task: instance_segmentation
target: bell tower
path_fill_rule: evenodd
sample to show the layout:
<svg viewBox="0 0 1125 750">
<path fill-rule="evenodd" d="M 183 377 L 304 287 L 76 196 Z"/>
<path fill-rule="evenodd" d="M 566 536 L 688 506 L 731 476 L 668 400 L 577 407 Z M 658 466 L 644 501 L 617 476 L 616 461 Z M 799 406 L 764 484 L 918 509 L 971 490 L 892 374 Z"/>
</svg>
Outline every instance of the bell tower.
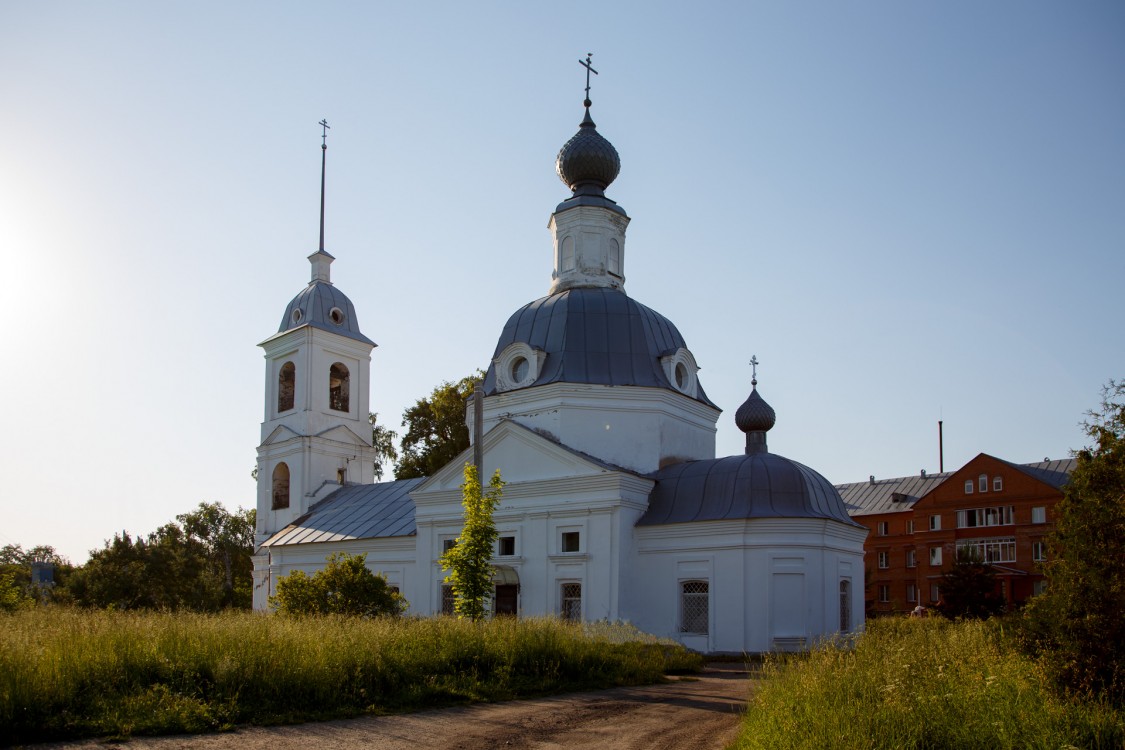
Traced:
<svg viewBox="0 0 1125 750">
<path fill-rule="evenodd" d="M 288 304 L 277 333 L 260 343 L 265 355 L 264 417 L 258 454 L 256 540 L 258 544 L 308 511 L 311 505 L 345 484 L 373 482 L 374 451 L 368 419 L 371 352 L 376 345 L 360 331 L 353 302 L 332 283 L 330 270 L 334 257 L 324 250 L 324 182 L 327 122 L 323 121 L 320 248 L 308 257 L 312 269 L 309 284 Z"/>
</svg>

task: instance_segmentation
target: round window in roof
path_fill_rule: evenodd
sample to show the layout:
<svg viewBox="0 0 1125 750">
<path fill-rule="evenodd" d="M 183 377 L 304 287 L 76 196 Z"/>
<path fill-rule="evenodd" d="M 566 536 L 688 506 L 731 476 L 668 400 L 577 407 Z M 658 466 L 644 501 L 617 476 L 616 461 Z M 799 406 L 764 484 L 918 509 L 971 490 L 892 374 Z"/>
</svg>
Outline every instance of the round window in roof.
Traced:
<svg viewBox="0 0 1125 750">
<path fill-rule="evenodd" d="M 685 390 L 688 380 L 688 373 L 685 365 L 681 362 L 677 362 L 675 366 L 675 380 L 677 388 L 682 391 Z"/>
<path fill-rule="evenodd" d="M 529 370 L 530 364 L 527 358 L 521 356 L 514 359 L 510 367 L 510 378 L 513 383 L 521 383 L 526 379 Z"/>
<path fill-rule="evenodd" d="M 333 307 L 329 313 L 329 319 L 336 325 L 342 325 L 345 320 L 345 316 L 342 310 L 337 307 Z"/>
<path fill-rule="evenodd" d="M 295 308 L 291 315 L 292 322 L 295 324 L 300 322 L 302 318 L 302 313 L 299 308 Z"/>
</svg>

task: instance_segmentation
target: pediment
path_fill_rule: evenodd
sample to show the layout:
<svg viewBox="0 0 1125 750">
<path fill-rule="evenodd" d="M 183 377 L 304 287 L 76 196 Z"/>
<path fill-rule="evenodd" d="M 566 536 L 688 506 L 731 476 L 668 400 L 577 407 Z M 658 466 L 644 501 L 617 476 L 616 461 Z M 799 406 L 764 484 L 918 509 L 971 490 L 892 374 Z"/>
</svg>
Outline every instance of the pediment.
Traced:
<svg viewBox="0 0 1125 750">
<path fill-rule="evenodd" d="M 608 466 L 557 443 L 510 420 L 504 420 L 483 436 L 483 455 L 484 483 L 498 468 L 505 483 L 510 484 L 528 481 L 537 481 L 594 476 L 623 470 Z M 463 463 L 472 461 L 473 453 L 471 448 L 463 452 L 428 479 L 411 494 L 447 490 L 457 490 L 463 482 Z"/>
<path fill-rule="evenodd" d="M 316 434 L 315 437 L 319 437 L 359 445 L 371 445 L 345 425 L 337 425 Z"/>
<path fill-rule="evenodd" d="M 288 426 L 283 424 L 275 427 L 273 431 L 262 441 L 261 445 L 264 446 L 282 443 L 295 438 L 303 437 L 304 436 Z"/>
</svg>

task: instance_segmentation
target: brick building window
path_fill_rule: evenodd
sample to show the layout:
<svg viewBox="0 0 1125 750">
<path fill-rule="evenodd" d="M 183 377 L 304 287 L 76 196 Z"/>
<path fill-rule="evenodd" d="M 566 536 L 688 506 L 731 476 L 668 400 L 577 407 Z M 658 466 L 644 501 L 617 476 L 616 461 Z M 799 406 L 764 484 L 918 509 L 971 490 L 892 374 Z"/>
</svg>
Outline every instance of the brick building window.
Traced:
<svg viewBox="0 0 1125 750">
<path fill-rule="evenodd" d="M 979 491 L 983 493 L 988 491 L 988 476 L 985 474 L 981 474 L 978 479 L 978 487 Z"/>
<path fill-rule="evenodd" d="M 878 595 L 880 603 L 888 603 L 890 600 L 890 588 L 889 584 L 880 584 L 878 587 Z"/>
<path fill-rule="evenodd" d="M 887 569 L 889 566 L 889 553 L 886 551 L 880 551 L 877 556 L 878 562 L 878 567 L 881 569 Z"/>
<path fill-rule="evenodd" d="M 1032 545 L 1032 559 L 1036 562 L 1042 562 L 1047 560 L 1046 552 L 1046 544 L 1042 541 L 1035 541 Z"/>
<path fill-rule="evenodd" d="M 1007 537 L 1003 538 L 988 538 L 958 541 L 957 550 L 959 554 L 966 550 L 974 559 L 989 563 L 1005 563 L 1016 562 L 1016 548 L 1015 537 Z"/>
<path fill-rule="evenodd" d="M 964 490 L 965 494 L 973 494 L 974 490 L 974 485 L 972 480 L 965 480 Z"/>
<path fill-rule="evenodd" d="M 906 521 L 906 534 L 914 534 L 914 521 L 915 520 L 911 519 Z"/>
<path fill-rule="evenodd" d="M 938 584 L 930 584 L 930 598 L 931 602 L 938 602 L 940 598 L 940 590 Z"/>
<path fill-rule="evenodd" d="M 929 521 L 929 527 L 930 531 L 936 531 L 941 529 L 941 517 L 938 513 L 930 516 Z"/>
<path fill-rule="evenodd" d="M 882 536 L 888 536 L 888 521 L 879 521 L 877 524 L 877 535 Z"/>
<path fill-rule="evenodd" d="M 906 568 L 914 568 L 917 566 L 916 555 L 916 550 L 912 548 L 906 551 Z"/>
<path fill-rule="evenodd" d="M 1033 507 L 1031 515 L 1032 517 L 1032 523 L 1037 524 L 1042 524 L 1046 522 L 1046 507 Z"/>
<path fill-rule="evenodd" d="M 917 598 L 917 594 L 916 585 L 912 583 L 908 583 L 906 586 L 906 601 L 912 603 L 916 602 Z"/>
<path fill-rule="evenodd" d="M 957 511 L 957 528 L 970 528 L 987 526 L 1008 525 L 1014 524 L 1014 506 L 997 506 L 993 507 L 963 510 Z"/>
<path fill-rule="evenodd" d="M 929 551 L 929 561 L 931 566 L 942 566 L 942 547 L 931 547 Z"/>
<path fill-rule="evenodd" d="M 999 476 L 995 476 L 997 477 L 993 477 L 993 491 L 998 492 L 1003 490 L 1003 479 Z"/>
</svg>

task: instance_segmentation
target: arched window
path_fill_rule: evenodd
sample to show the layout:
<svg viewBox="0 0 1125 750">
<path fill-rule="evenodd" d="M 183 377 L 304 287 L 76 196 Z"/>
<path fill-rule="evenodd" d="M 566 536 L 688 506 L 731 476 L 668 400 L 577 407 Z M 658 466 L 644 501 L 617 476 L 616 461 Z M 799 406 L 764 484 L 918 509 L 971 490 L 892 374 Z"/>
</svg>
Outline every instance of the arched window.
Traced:
<svg viewBox="0 0 1125 750">
<path fill-rule="evenodd" d="M 840 624 L 839 628 L 840 632 L 849 632 L 851 623 L 851 608 L 850 581 L 845 579 L 840 581 L 839 587 L 840 597 Z"/>
<path fill-rule="evenodd" d="M 609 273 L 617 276 L 621 276 L 621 246 L 618 240 L 611 238 L 609 241 L 609 246 L 608 265 L 607 269 Z"/>
<path fill-rule="evenodd" d="M 570 235 L 563 238 L 560 249 L 559 268 L 560 272 L 570 271 L 575 269 L 576 265 L 575 255 L 574 240 Z"/>
<path fill-rule="evenodd" d="M 331 409 L 345 412 L 349 412 L 349 386 L 350 376 L 348 368 L 343 363 L 335 362 L 330 369 L 329 398 L 329 405 Z"/>
<path fill-rule="evenodd" d="M 681 622 L 680 631 L 686 633 L 707 635 L 709 631 L 709 581 L 694 580 L 681 582 Z"/>
<path fill-rule="evenodd" d="M 279 372 L 278 383 L 278 413 L 294 409 L 295 382 L 295 366 L 293 362 L 289 361 L 283 364 Z"/>
<path fill-rule="evenodd" d="M 289 469 L 286 463 L 282 462 L 275 467 L 272 477 L 272 510 L 288 508 L 290 504 L 290 474 Z"/>
</svg>

